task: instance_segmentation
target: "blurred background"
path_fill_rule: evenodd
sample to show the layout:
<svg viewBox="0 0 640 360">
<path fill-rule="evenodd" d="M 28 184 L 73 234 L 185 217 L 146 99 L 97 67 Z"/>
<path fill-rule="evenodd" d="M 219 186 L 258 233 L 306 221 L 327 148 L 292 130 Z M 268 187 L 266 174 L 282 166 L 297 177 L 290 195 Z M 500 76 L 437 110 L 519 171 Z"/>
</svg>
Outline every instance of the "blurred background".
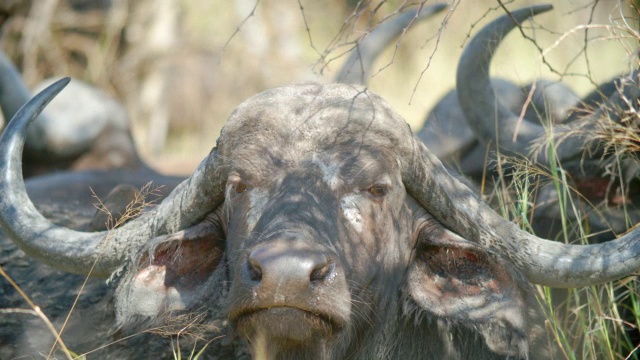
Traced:
<svg viewBox="0 0 640 360">
<path fill-rule="evenodd" d="M 239 103 L 260 91 L 280 85 L 302 81 L 332 82 L 356 41 L 398 12 L 437 1 L 371 0 L 42 0 L 34 1 L 2 0 L 0 4 L 1 37 L 0 45 L 19 68 L 31 88 L 45 78 L 71 76 L 82 79 L 105 90 L 123 103 L 129 114 L 138 148 L 148 162 L 164 173 L 189 174 L 212 148 L 227 117 Z M 520 84 L 539 78 L 564 81 L 581 96 L 593 90 L 598 83 L 637 67 L 639 18 L 636 3 L 629 1 L 566 0 L 554 3 L 555 9 L 526 24 L 523 29 L 528 39 L 516 30 L 505 39 L 494 59 L 492 73 Z M 370 88 L 391 103 L 415 130 L 419 129 L 428 112 L 443 95 L 454 87 L 457 62 L 466 43 L 481 27 L 504 12 L 540 1 L 442 0 L 450 7 L 428 20 L 413 25 L 377 59 L 369 83 Z"/>
</svg>

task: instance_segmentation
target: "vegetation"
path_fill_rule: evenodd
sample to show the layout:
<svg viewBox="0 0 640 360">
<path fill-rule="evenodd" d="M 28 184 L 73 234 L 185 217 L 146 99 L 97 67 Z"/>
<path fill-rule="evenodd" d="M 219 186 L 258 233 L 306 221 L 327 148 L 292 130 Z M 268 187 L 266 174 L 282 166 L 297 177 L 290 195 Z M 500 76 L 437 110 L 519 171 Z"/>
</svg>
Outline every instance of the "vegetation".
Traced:
<svg viewBox="0 0 640 360">
<path fill-rule="evenodd" d="M 49 76 L 77 76 L 109 90 L 124 102 L 131 115 L 136 137 L 148 159 L 169 171 L 176 171 L 174 159 L 191 164 L 176 170 L 186 174 L 207 154 L 230 110 L 247 97 L 267 88 L 304 79 L 329 83 L 355 41 L 380 22 L 419 2 L 396 0 L 342 2 L 338 0 L 283 2 L 275 0 L 201 2 L 193 0 L 133 1 L 114 1 L 112 7 L 79 12 L 64 1 L 33 2 L 33 8 L 12 5 L 2 10 L 11 15 L 4 23 L 1 45 L 19 65 L 31 85 Z M 498 52 L 493 68 L 494 74 L 523 83 L 541 77 L 567 81 L 581 96 L 591 91 L 600 82 L 638 67 L 638 42 L 640 38 L 640 11 L 637 2 L 585 1 L 557 3 L 557 9 L 522 27 L 522 33 L 514 32 Z M 429 109 L 454 85 L 455 65 L 469 36 L 505 10 L 525 5 L 525 1 L 470 1 L 449 0 L 451 10 L 424 24 L 414 25 L 377 63 L 370 85 L 418 129 Z M 597 286 L 559 291 L 539 286 L 537 295 L 548 316 L 547 329 L 565 359 L 636 359 L 640 357 L 640 286 L 637 276 Z M 582 210 L 574 205 L 580 195 L 572 186 L 561 164 L 554 160 L 544 167 L 528 163 L 525 159 L 502 156 L 499 166 L 515 166 L 515 176 L 500 176 L 487 182 L 483 193 L 505 215 L 531 232 L 532 205 L 540 186 L 553 186 L 561 195 L 562 231 L 557 240 L 589 243 L 589 222 L 570 220 L 583 218 Z M 636 159 L 639 143 L 637 127 L 629 126 L 593 134 L 620 159 Z M 0 273 L 24 296 L 28 309 L 0 309 L 4 315 L 21 312 L 42 318 L 52 332 L 63 332 L 52 326 L 36 304 L 0 269 Z M 192 347 L 179 343 L 188 332 L 188 328 L 175 337 L 174 358 L 198 358 L 209 342 L 199 341 Z M 63 344 L 64 335 L 57 344 L 68 359 L 78 357 Z M 629 123 L 638 125 L 638 113 L 628 113 Z"/>
</svg>

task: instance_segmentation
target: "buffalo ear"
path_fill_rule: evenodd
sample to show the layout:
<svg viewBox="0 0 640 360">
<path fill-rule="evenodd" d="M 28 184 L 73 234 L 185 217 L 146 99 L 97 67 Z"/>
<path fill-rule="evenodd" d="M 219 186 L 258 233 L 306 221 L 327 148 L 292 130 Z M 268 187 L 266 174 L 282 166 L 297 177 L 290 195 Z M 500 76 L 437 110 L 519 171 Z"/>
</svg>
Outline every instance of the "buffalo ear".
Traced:
<svg viewBox="0 0 640 360">
<path fill-rule="evenodd" d="M 225 237 L 217 212 L 207 217 L 204 221 L 192 227 L 174 234 L 159 237 L 149 242 L 123 273 L 123 278 L 119 281 L 115 295 L 115 302 L 117 323 L 121 326 L 133 325 L 141 321 L 170 325 L 172 316 L 184 310 L 193 311 L 205 301 L 213 301 L 215 296 L 212 292 L 220 291 L 220 281 L 224 272 L 220 264 L 223 258 Z M 166 327 L 162 331 L 171 332 Z M 174 324 L 179 327 L 185 324 Z"/>
<path fill-rule="evenodd" d="M 494 352 L 509 356 L 526 356 L 531 338 L 532 321 L 529 307 L 535 300 L 531 293 L 530 285 L 501 258 L 439 226 L 429 226 L 420 233 L 415 256 L 408 273 L 407 290 L 409 296 L 422 312 L 444 319 L 451 323 L 476 329 L 484 338 L 487 345 Z"/>
</svg>

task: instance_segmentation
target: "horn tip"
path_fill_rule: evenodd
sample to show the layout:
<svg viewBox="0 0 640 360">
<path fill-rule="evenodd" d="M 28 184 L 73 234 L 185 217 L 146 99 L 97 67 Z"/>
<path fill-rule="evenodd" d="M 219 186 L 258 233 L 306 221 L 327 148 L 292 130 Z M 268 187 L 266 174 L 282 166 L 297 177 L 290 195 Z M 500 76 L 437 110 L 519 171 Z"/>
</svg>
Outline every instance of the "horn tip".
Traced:
<svg viewBox="0 0 640 360">
<path fill-rule="evenodd" d="M 531 7 L 532 16 L 533 15 L 535 15 L 549 11 L 553 9 L 553 5 L 551 4 L 539 4 L 541 5 L 536 5 Z"/>
</svg>

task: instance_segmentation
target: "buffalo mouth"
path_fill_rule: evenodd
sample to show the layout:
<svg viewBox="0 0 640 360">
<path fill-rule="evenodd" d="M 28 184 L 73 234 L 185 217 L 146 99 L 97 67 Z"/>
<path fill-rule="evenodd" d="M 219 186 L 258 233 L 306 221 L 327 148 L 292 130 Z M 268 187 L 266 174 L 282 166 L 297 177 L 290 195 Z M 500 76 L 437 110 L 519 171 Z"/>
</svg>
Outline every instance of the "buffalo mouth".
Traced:
<svg viewBox="0 0 640 360">
<path fill-rule="evenodd" d="M 326 339 L 332 337 L 344 327 L 343 322 L 333 316 L 326 313 L 313 311 L 289 306 L 274 306 L 271 307 L 248 309 L 237 312 L 230 319 L 239 333 L 250 339 L 260 336 L 276 340 L 281 343 L 302 344 L 308 342 L 314 342 L 322 338 Z"/>
</svg>

